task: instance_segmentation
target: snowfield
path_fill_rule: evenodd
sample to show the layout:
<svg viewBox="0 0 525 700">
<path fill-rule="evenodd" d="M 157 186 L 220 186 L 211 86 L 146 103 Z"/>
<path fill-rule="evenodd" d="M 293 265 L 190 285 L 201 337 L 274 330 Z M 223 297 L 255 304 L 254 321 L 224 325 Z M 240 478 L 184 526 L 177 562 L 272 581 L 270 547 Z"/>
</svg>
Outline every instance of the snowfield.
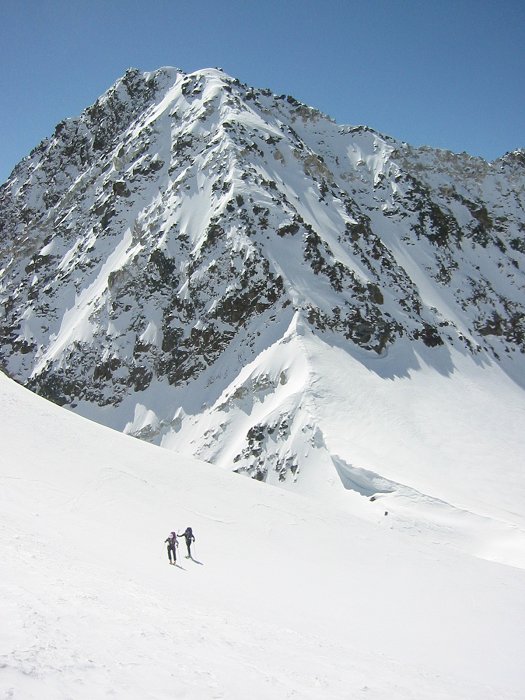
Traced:
<svg viewBox="0 0 525 700">
<path fill-rule="evenodd" d="M 381 495 L 381 483 L 365 470 L 339 464 L 341 479 L 362 489 L 337 489 L 337 496 L 323 498 L 273 487 L 146 443 L 95 424 L 43 400 L 1 375 L 0 422 L 2 433 L 0 532 L 0 698 L 91 700 L 95 698 L 225 700 L 289 698 L 315 700 L 521 700 L 525 695 L 525 583 L 523 529 L 519 514 L 500 521 L 499 544 L 494 546 L 499 496 L 492 512 L 474 515 L 407 491 Z M 185 559 L 181 542 L 178 567 L 169 566 L 163 542 L 172 528 L 181 531 L 190 524 L 196 536 L 195 561 Z M 472 485 L 472 502 L 487 498 L 487 470 Z M 370 502 L 370 493 L 377 489 L 378 497 Z"/>
</svg>

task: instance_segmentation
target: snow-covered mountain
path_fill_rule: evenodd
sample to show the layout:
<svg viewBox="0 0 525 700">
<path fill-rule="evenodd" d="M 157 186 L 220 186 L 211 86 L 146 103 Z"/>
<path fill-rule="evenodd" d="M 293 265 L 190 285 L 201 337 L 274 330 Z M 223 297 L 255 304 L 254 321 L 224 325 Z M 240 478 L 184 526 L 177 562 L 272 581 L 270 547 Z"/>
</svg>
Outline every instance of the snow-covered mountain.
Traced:
<svg viewBox="0 0 525 700">
<path fill-rule="evenodd" d="M 213 68 L 190 74 L 165 67 L 151 74 L 131 70 L 78 118 L 66 120 L 18 166 L 0 191 L 1 363 L 8 375 L 41 395 L 118 430 L 269 482 L 320 493 L 348 489 L 367 498 L 381 492 L 402 497 L 432 498 L 512 522 L 523 506 L 525 301 L 525 153 L 517 150 L 492 163 L 466 155 L 410 146 L 365 127 L 345 127 L 291 97 L 253 89 Z"/>
<path fill-rule="evenodd" d="M 20 387 L 0 373 L 0 434 L 2 442 L 0 506 L 0 697 L 18 700 L 87 700 L 110 697 L 120 700 L 210 700 L 217 697 L 227 700 L 343 700 L 363 698 L 386 700 L 521 700 L 525 690 L 523 651 L 525 644 L 525 564 L 510 566 L 471 555 L 484 544 L 486 556 L 495 545 L 494 531 L 481 526 L 464 530 L 463 552 L 450 546 L 453 533 L 464 519 L 441 506 L 440 528 L 422 529 L 421 519 L 410 524 L 396 510 L 385 516 L 382 501 L 362 502 L 357 512 L 350 514 L 346 497 L 328 509 L 322 500 L 262 484 L 128 437 L 67 412 Z M 195 562 L 178 555 L 180 568 L 169 566 L 163 541 L 174 527 L 180 532 L 190 524 L 196 534 Z M 499 541 L 500 550 L 517 545 L 510 529 Z"/>
<path fill-rule="evenodd" d="M 8 698 L 238 698 L 328 700 L 356 697 L 398 700 L 517 700 L 523 696 L 525 528 L 525 275 L 525 153 L 519 150 L 493 162 L 409 145 L 362 127 L 343 126 L 292 98 L 250 88 L 215 69 L 189 74 L 166 67 L 151 74 L 131 70 L 78 118 L 66 120 L 18 166 L 0 191 L 0 360 L 6 375 L 79 416 L 43 400 L 0 373 L 0 560 L 0 695 Z M 182 570 L 168 566 L 163 540 L 171 529 L 189 525 L 197 533 L 197 561 L 182 560 Z"/>
</svg>

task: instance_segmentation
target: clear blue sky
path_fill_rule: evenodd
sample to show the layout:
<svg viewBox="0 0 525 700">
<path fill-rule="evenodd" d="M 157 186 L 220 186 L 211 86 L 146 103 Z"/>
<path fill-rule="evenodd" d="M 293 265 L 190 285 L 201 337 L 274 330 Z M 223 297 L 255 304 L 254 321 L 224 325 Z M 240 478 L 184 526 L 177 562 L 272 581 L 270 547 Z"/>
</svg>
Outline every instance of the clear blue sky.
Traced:
<svg viewBox="0 0 525 700">
<path fill-rule="evenodd" d="M 0 138 L 0 182 L 4 181 L 16 163 L 53 130 L 61 119 L 79 114 L 131 66 L 149 71 L 168 64 L 189 71 L 215 66 L 251 85 L 292 95 L 345 124 L 365 124 L 415 145 L 425 144 L 492 158 L 525 144 L 525 0 L 200 0 L 0 0 Z"/>
</svg>

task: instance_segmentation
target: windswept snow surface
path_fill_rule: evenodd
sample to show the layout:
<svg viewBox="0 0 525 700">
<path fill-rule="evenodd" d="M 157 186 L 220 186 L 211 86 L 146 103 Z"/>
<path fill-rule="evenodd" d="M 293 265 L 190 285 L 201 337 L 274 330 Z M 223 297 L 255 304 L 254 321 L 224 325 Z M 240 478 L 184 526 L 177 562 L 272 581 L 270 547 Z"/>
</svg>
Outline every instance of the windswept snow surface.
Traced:
<svg viewBox="0 0 525 700">
<path fill-rule="evenodd" d="M 359 349 L 349 352 L 334 333 L 322 339 L 301 322 L 293 323 L 285 334 L 257 356 L 209 407 L 206 403 L 208 385 L 204 385 L 200 394 L 196 387 L 192 399 L 199 408 L 198 416 L 165 426 L 161 446 L 184 453 L 189 445 L 198 445 L 198 457 L 228 470 L 236 467 L 235 455 L 242 452 L 242 441 L 252 424 L 272 426 L 265 440 L 255 447 L 261 454 L 259 459 L 284 464 L 299 464 L 293 479 L 280 479 L 275 469 L 268 469 L 267 482 L 317 498 L 328 508 L 344 507 L 365 520 L 376 517 L 369 500 L 391 513 L 397 527 L 490 560 L 525 568 L 525 430 L 525 393 L 497 363 L 483 363 L 450 347 L 427 349 L 400 342 L 381 357 L 374 358 Z M 152 423 L 161 405 L 160 397 L 152 412 L 136 412 L 135 424 Z"/>
<path fill-rule="evenodd" d="M 265 700 L 292 698 L 323 700 L 366 698 L 393 700 L 517 700 L 525 697 L 525 569 L 473 556 L 442 541 L 394 511 L 384 516 L 384 498 L 371 502 L 360 493 L 361 509 L 348 505 L 356 490 L 348 489 L 336 507 L 298 493 L 262 484 L 109 430 L 44 401 L 0 375 L 0 421 L 2 436 L 0 531 L 0 698 L 24 699 L 163 698 Z M 197 537 L 194 561 L 180 557 L 180 567 L 168 566 L 163 540 L 174 527 L 179 531 L 191 524 Z M 336 465 L 343 479 L 375 491 L 381 484 L 370 472 L 345 464 Z M 472 538 L 490 537 L 490 532 L 472 528 Z"/>
</svg>

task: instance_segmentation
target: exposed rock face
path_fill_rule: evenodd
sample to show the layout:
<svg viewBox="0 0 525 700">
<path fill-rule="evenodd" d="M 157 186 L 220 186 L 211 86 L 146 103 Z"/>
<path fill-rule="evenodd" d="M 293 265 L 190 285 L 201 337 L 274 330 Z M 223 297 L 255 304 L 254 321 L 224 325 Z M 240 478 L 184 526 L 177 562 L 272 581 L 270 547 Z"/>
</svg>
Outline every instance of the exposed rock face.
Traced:
<svg viewBox="0 0 525 700">
<path fill-rule="evenodd" d="M 218 419 L 207 437 L 205 413 L 283 389 L 287 372 L 245 381 L 241 372 L 275 342 L 285 342 L 292 327 L 380 357 L 401 340 L 434 349 L 449 345 L 480 357 L 522 363 L 525 346 L 525 154 L 519 150 L 491 163 L 462 154 L 412 147 L 363 127 L 344 127 L 294 99 L 247 87 L 216 69 L 187 74 L 168 67 L 149 74 L 131 70 L 80 117 L 59 123 L 54 133 L 19 164 L 0 191 L 0 230 L 1 364 L 7 373 L 44 397 L 149 440 L 170 443 L 169 435 L 180 434 L 176 445 L 214 461 L 227 423 Z M 280 479 L 297 478 L 301 459 L 293 450 L 294 405 L 261 422 L 250 416 L 235 429 L 242 434 L 241 446 L 227 457 L 233 467 L 265 480 L 270 469 Z M 323 444 L 314 423 L 307 424 L 314 444 Z"/>
</svg>

